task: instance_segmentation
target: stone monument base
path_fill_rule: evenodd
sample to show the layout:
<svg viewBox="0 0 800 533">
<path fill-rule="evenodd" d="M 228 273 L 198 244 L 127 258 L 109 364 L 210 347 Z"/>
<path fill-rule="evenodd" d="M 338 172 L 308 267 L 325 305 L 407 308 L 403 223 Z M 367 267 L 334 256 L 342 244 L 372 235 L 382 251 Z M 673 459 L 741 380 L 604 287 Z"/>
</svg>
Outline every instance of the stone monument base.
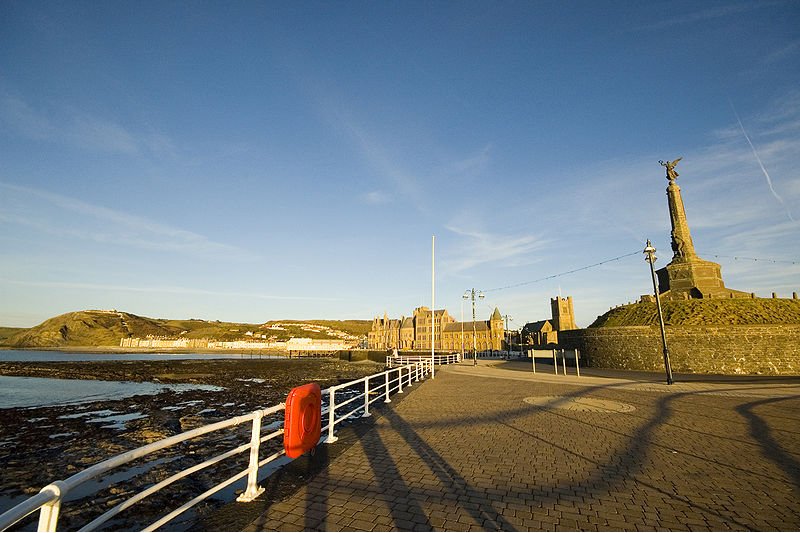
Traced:
<svg viewBox="0 0 800 533">
<path fill-rule="evenodd" d="M 721 266 L 717 263 L 695 257 L 691 258 L 675 258 L 663 268 L 656 271 L 658 277 L 660 297 L 665 300 L 676 300 L 722 298 L 749 298 L 753 296 L 749 293 L 726 288 L 721 275 Z"/>
</svg>

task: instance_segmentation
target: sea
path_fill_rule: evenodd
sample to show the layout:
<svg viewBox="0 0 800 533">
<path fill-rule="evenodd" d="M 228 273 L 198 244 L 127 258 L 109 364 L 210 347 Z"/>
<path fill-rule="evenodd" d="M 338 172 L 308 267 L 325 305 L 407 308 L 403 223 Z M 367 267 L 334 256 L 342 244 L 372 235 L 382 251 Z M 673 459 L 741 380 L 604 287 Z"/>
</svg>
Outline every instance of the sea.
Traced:
<svg viewBox="0 0 800 533">
<path fill-rule="evenodd" d="M 166 384 L 147 382 L 113 381 L 6 376 L 0 375 L 0 409 L 69 405 L 125 398 L 137 395 L 154 395 L 166 390 L 182 391 L 191 390 L 219 391 L 219 387 L 195 384 Z M 1 350 L 0 361 L 17 362 L 80 361 L 142 361 L 196 359 L 208 359 L 275 358 L 280 356 L 229 354 L 175 354 L 75 353 L 51 351 L 16 350 Z"/>
<path fill-rule="evenodd" d="M 287 356 L 270 354 L 212 353 L 109 353 L 95 353 L 27 350 L 0 350 L 0 361 L 17 362 L 81 361 L 144 361 L 202 359 L 283 359 Z"/>
</svg>

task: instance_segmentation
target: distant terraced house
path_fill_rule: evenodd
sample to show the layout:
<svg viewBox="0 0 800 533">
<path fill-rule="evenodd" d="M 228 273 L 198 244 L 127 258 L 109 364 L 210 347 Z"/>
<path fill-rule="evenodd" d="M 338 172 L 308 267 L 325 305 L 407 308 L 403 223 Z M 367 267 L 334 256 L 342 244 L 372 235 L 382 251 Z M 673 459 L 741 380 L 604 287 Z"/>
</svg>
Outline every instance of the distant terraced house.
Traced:
<svg viewBox="0 0 800 533">
<path fill-rule="evenodd" d="M 387 314 L 373 319 L 372 328 L 368 335 L 368 348 L 376 350 L 430 350 L 432 333 L 431 324 L 435 322 L 435 349 L 460 351 L 464 347 L 467 351 L 473 348 L 473 322 L 458 322 L 444 309 L 432 311 L 425 306 L 414 309 L 412 316 L 398 319 L 390 319 Z M 474 321 L 475 343 L 477 351 L 500 350 L 504 349 L 504 326 L 500 311 L 496 308 L 488 321 Z"/>
</svg>

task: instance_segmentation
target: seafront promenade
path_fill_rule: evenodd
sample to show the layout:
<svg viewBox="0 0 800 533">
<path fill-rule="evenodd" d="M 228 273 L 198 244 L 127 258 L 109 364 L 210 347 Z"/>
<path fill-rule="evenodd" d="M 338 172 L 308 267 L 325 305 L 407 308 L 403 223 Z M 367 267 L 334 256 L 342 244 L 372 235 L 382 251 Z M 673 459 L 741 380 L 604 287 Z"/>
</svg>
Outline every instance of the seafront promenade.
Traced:
<svg viewBox="0 0 800 533">
<path fill-rule="evenodd" d="M 481 361 L 476 368 L 469 362 L 440 368 L 436 374 L 386 406 L 347 437 L 299 461 L 292 471 L 267 482 L 264 500 L 226 507 L 205 526 L 214 529 L 278 530 L 591 530 L 800 530 L 800 379 L 707 379 L 666 386 L 654 375 L 606 373 L 607 377 L 555 376 L 547 365 L 534 375 L 524 362 Z"/>
</svg>

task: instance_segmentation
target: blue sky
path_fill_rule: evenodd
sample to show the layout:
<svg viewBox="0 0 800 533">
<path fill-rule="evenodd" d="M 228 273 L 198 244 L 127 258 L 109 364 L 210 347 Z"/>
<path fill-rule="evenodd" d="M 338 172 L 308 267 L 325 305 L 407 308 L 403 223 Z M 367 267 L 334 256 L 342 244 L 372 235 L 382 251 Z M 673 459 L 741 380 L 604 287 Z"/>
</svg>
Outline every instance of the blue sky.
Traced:
<svg viewBox="0 0 800 533">
<path fill-rule="evenodd" d="M 800 285 L 800 2 L 711 2 L 4 2 L 0 3 L 0 326 L 31 326 L 51 316 L 78 309 L 114 308 L 152 317 L 199 318 L 254 322 L 287 318 L 370 319 L 385 312 L 397 317 L 431 301 L 431 235 L 436 235 L 436 305 L 460 317 L 463 290 L 473 287 L 487 291 L 476 312 L 485 319 L 495 305 L 515 318 L 510 327 L 549 317 L 549 297 L 573 295 L 578 324 L 584 327 L 609 308 L 651 292 L 649 272 L 640 254 L 556 278 L 536 280 L 642 250 L 648 237 L 661 252 L 657 267 L 671 259 L 664 171 L 657 160 L 684 157 L 677 169 L 693 239 L 700 257 L 721 263 L 726 286 L 767 296 L 774 291 L 785 298 Z"/>
</svg>

